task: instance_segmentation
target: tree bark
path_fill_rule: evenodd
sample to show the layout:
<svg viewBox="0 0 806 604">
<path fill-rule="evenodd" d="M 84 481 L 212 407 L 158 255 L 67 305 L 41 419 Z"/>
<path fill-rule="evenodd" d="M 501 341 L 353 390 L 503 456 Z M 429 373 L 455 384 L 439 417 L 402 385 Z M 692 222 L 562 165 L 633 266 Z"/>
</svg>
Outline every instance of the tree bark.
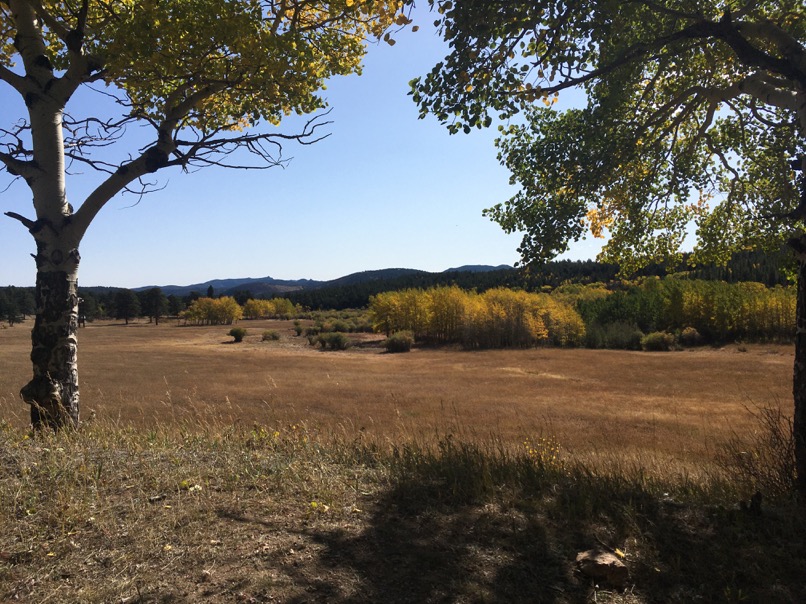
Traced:
<svg viewBox="0 0 806 604">
<path fill-rule="evenodd" d="M 43 238 L 37 238 L 36 318 L 32 333 L 32 351 L 33 379 L 21 389 L 22 399 L 31 406 L 31 421 L 33 429 L 77 427 L 79 422 L 79 397 L 77 355 L 78 310 L 77 277 L 79 258 L 77 249 L 64 249 L 59 237 L 51 237 L 49 242 Z"/>
<path fill-rule="evenodd" d="M 796 491 L 800 502 L 806 504 L 806 255 L 802 252 L 806 250 L 806 236 L 802 236 L 791 242 L 796 251 L 798 266 L 796 314 L 795 355 L 794 361 L 793 380 L 794 413 L 793 427 L 795 450 L 796 484 Z"/>
</svg>

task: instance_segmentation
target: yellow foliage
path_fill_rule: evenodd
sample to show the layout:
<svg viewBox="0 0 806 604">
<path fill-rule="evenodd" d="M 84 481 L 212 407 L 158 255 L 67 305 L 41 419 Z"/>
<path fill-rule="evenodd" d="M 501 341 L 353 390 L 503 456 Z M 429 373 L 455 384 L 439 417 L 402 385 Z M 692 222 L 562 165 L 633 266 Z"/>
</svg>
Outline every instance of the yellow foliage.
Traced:
<svg viewBox="0 0 806 604">
<path fill-rule="evenodd" d="M 361 1 L 289 0 L 280 3 L 249 0 L 138 0 L 114 0 L 88 3 L 85 49 L 103 61 L 105 81 L 125 91 L 132 104 L 132 113 L 158 120 L 178 120 L 178 127 L 245 129 L 262 119 L 277 124 L 285 113 L 311 113 L 327 104 L 318 95 L 328 77 L 359 72 L 366 49 L 364 42 L 369 37 L 380 38 L 391 25 L 408 25 L 409 20 L 401 11 L 403 4 L 400 0 Z M 69 30 L 75 22 L 75 3 L 58 0 L 43 0 L 39 9 Z M 51 26 L 43 32 L 46 53 L 56 69 L 66 69 L 70 52 Z M 0 12 L 0 64 L 9 65 L 17 53 L 11 41 L 17 33 L 5 10 Z"/>
<path fill-rule="evenodd" d="M 234 298 L 230 297 L 222 297 L 217 299 L 207 298 L 200 298 L 194 301 L 187 310 L 181 314 L 182 318 L 187 322 L 199 324 L 231 324 L 243 317 L 243 310 Z"/>
<path fill-rule="evenodd" d="M 479 294 L 464 291 L 455 286 L 434 288 L 427 290 L 412 289 L 398 292 L 385 292 L 370 299 L 370 311 L 375 329 L 389 334 L 404 330 L 412 331 L 416 338 L 442 343 L 461 343 L 468 348 L 530 347 L 548 341 L 561 345 L 580 345 L 585 333 L 583 320 L 572 307 L 545 294 L 537 294 L 498 288 Z"/>
<path fill-rule="evenodd" d="M 611 227 L 613 223 L 613 215 L 603 208 L 591 208 L 587 213 L 586 217 L 588 222 L 591 233 L 595 238 L 604 238 L 604 230 Z"/>
</svg>

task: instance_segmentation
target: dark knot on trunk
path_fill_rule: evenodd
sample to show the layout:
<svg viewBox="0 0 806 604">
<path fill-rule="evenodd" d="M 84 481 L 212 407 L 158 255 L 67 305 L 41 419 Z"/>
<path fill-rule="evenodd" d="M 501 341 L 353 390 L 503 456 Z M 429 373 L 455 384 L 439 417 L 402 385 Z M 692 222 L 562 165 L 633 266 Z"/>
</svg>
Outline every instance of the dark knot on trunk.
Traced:
<svg viewBox="0 0 806 604">
<path fill-rule="evenodd" d="M 151 147 L 144 153 L 145 165 L 148 172 L 152 173 L 164 167 L 168 164 L 169 158 L 168 154 L 156 147 Z"/>
</svg>

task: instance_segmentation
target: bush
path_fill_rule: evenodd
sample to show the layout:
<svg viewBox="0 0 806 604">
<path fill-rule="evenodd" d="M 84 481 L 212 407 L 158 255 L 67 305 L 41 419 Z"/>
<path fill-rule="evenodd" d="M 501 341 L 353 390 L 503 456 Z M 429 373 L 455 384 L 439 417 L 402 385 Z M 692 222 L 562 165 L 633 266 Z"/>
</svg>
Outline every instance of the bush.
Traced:
<svg viewBox="0 0 806 604">
<path fill-rule="evenodd" d="M 296 336 L 301 336 L 302 332 L 303 332 L 303 328 L 300 321 L 299 320 L 295 320 L 293 324 L 294 326 L 294 330 L 296 334 Z"/>
<path fill-rule="evenodd" d="M 666 332 L 653 332 L 641 338 L 641 348 L 646 351 L 669 351 L 673 346 L 675 341 L 673 335 Z"/>
<path fill-rule="evenodd" d="M 328 329 L 326 331 L 347 333 L 352 331 L 352 327 L 347 321 L 339 319 L 327 325 Z"/>
<path fill-rule="evenodd" d="M 263 332 L 262 337 L 262 341 L 276 341 L 280 339 L 280 335 L 277 331 L 273 330 L 268 330 Z"/>
<path fill-rule="evenodd" d="M 642 346 L 642 339 L 644 335 L 636 325 L 625 322 L 615 322 L 604 325 L 594 323 L 587 328 L 586 335 L 586 345 L 590 348 L 601 348 L 625 350 L 640 350 Z"/>
<path fill-rule="evenodd" d="M 408 331 L 402 331 L 393 334 L 382 343 L 387 352 L 392 353 L 405 352 L 409 352 L 414 342 L 414 338 L 412 332 Z"/>
<path fill-rule="evenodd" d="M 703 338 L 696 328 L 692 327 L 687 327 L 680 332 L 679 340 L 681 345 L 688 346 L 698 346 L 703 344 Z"/>
<path fill-rule="evenodd" d="M 605 326 L 605 335 L 607 344 L 607 348 L 625 350 L 640 350 L 642 347 L 643 332 L 634 324 L 623 322 L 615 322 Z"/>
<path fill-rule="evenodd" d="M 319 336 L 317 340 L 320 345 L 323 349 L 340 350 L 344 350 L 348 348 L 350 344 L 348 339 L 342 332 L 329 332 Z"/>
<path fill-rule="evenodd" d="M 233 336 L 235 343 L 241 342 L 246 334 L 247 334 L 247 330 L 243 328 L 237 327 L 233 327 L 228 333 L 228 335 Z"/>
</svg>

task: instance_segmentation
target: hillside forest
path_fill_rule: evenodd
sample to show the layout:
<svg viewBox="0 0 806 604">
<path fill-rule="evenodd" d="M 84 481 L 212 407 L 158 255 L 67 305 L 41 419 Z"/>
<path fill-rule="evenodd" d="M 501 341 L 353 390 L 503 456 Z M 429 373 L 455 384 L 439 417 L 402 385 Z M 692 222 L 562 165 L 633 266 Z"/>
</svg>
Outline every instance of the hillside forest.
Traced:
<svg viewBox="0 0 806 604">
<path fill-rule="evenodd" d="M 374 331 L 429 345 L 459 345 L 467 349 L 548 346 L 664 350 L 677 346 L 759 341 L 791 341 L 795 323 L 796 288 L 786 285 L 786 270 L 768 256 L 746 254 L 724 267 L 711 267 L 659 276 L 665 267 L 654 267 L 632 280 L 617 280 L 618 267 L 592 262 L 553 261 L 540 273 L 531 275 L 514 269 L 479 272 L 428 273 L 417 271 L 387 279 L 340 279 L 333 286 L 293 292 L 281 297 L 258 297 L 245 290 L 217 294 L 211 286 L 204 294 L 195 291 L 186 296 L 164 295 L 158 286 L 137 291 L 115 288 L 81 288 L 81 324 L 99 319 L 130 320 L 144 317 L 156 323 L 169 316 L 183 324 L 232 324 L 238 321 L 263 318 L 294 319 L 298 335 L 308 335 L 311 344 L 332 342 L 321 334 Z M 0 316 L 10 327 L 35 313 L 34 288 L 0 287 Z M 341 339 L 337 348 L 344 348 L 350 341 Z M 345 301 L 353 302 L 351 311 L 346 311 Z M 301 328 L 302 318 L 310 322 Z"/>
</svg>

